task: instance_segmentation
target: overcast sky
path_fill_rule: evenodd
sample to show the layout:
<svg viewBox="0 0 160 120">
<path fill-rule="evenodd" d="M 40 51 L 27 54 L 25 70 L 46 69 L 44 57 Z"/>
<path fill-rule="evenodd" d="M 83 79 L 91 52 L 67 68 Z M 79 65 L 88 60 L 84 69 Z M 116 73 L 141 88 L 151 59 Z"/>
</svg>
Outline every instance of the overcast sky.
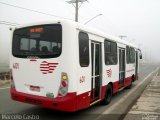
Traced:
<svg viewBox="0 0 160 120">
<path fill-rule="evenodd" d="M 125 35 L 128 37 L 123 39 L 130 40 L 131 42 L 135 42 L 139 45 L 141 49 L 147 53 L 147 54 L 143 56 L 147 56 L 147 58 L 152 57 L 152 58 L 160 61 L 160 54 L 159 56 L 160 50 L 160 0 L 89 0 L 89 2 L 83 3 L 79 10 L 79 22 L 84 23 L 93 17 L 101 13 L 103 15 L 96 18 L 86 25 L 102 30 L 104 32 L 114 35 L 114 36 Z M 0 21 L 6 21 L 21 24 L 34 21 L 38 21 L 52 19 L 58 18 L 56 16 L 69 19 L 74 19 L 74 7 L 66 2 L 68 0 L 0 0 Z M 10 4 L 16 6 L 25 8 L 53 15 L 53 16 L 43 14 L 29 11 L 24 9 L 18 8 L 4 4 L 5 3 Z"/>
</svg>

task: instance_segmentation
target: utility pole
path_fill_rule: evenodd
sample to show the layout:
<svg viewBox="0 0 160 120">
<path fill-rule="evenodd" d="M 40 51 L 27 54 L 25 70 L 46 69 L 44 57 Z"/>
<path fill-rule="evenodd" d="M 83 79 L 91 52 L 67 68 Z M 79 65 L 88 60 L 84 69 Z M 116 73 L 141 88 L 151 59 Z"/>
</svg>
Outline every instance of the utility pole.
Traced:
<svg viewBox="0 0 160 120">
<path fill-rule="evenodd" d="M 86 0 L 69 0 L 71 1 L 66 1 L 67 3 L 72 4 L 75 8 L 75 21 L 78 22 L 78 11 L 81 6 L 83 3 L 84 2 L 88 1 Z M 79 3 L 79 2 L 81 2 L 80 6 Z"/>
<path fill-rule="evenodd" d="M 75 21 L 78 22 L 78 0 L 76 0 L 76 3 L 75 12 L 76 10 L 75 15 Z"/>
</svg>

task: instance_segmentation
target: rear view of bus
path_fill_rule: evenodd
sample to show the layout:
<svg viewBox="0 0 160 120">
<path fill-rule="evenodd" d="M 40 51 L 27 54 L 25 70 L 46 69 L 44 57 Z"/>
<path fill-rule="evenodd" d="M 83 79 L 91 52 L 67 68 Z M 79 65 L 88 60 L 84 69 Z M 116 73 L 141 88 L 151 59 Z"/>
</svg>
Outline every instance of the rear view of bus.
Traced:
<svg viewBox="0 0 160 120">
<path fill-rule="evenodd" d="M 62 63 L 64 56 L 62 56 L 62 24 L 58 23 L 52 24 L 32 25 L 28 27 L 28 26 L 18 28 L 14 30 L 13 35 L 12 48 L 11 67 L 12 71 L 11 80 L 11 91 L 10 89 L 12 99 L 18 101 L 41 106 L 58 110 L 69 111 L 75 111 L 75 106 L 74 101 L 76 94 L 74 93 L 69 93 L 69 84 L 68 75 L 67 71 L 63 70 L 64 65 Z"/>
</svg>

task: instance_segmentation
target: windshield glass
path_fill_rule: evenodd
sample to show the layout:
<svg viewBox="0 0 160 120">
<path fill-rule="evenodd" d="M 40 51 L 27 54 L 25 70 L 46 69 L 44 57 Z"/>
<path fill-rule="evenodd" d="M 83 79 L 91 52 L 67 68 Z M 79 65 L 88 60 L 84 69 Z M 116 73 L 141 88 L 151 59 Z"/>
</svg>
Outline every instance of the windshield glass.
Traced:
<svg viewBox="0 0 160 120">
<path fill-rule="evenodd" d="M 12 50 L 13 56 L 21 58 L 27 58 L 31 57 L 42 58 L 51 58 L 60 56 L 62 49 L 62 28 L 60 24 L 56 24 L 52 25 L 47 25 L 35 26 L 27 27 L 15 30 L 14 33 L 13 37 Z"/>
</svg>

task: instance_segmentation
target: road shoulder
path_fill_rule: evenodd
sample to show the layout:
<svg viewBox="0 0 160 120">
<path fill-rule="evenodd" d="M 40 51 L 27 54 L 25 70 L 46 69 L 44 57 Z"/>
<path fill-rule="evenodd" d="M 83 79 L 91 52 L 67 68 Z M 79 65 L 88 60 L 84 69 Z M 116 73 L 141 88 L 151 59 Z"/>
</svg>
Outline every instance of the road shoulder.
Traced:
<svg viewBox="0 0 160 120">
<path fill-rule="evenodd" d="M 124 120 L 135 120 L 133 119 L 140 120 L 144 119 L 151 120 L 149 119 L 159 120 L 160 118 L 160 76 L 154 76 L 153 78 L 147 86 L 139 98 L 133 106 L 125 117 Z"/>
</svg>

